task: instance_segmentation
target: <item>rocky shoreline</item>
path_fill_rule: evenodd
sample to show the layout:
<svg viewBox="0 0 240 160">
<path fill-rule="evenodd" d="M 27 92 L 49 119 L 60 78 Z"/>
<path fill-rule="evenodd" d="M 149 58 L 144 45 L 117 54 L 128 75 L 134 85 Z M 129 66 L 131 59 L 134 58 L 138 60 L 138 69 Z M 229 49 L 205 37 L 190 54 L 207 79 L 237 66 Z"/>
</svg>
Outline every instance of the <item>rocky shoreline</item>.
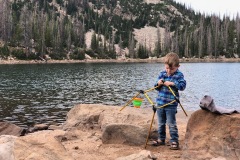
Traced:
<svg viewBox="0 0 240 160">
<path fill-rule="evenodd" d="M 155 147 L 150 145 L 144 147 L 152 118 L 153 112 L 151 108 L 141 108 L 137 109 L 133 107 L 127 107 L 121 111 L 119 106 L 109 106 L 98 104 L 80 104 L 73 107 L 68 113 L 65 122 L 59 126 L 49 126 L 47 130 L 38 131 L 21 136 L 17 135 L 13 135 L 12 129 L 6 134 L 7 127 L 0 125 L 0 160 L 37 160 L 41 159 L 48 160 L 76 160 L 80 159 L 91 160 L 95 159 L 102 160 L 178 160 L 182 159 L 187 160 L 196 160 L 238 160 L 240 157 L 240 114 L 224 115 L 215 114 L 205 110 L 200 109 L 192 113 L 187 111 L 188 117 L 180 110 L 177 114 L 177 119 L 179 134 L 180 150 L 170 150 L 168 145 Z M 156 138 L 157 122 L 155 115 L 149 140 Z M 169 138 L 168 129 L 167 129 L 167 142 Z"/>
<path fill-rule="evenodd" d="M 128 62 L 132 63 L 136 62 L 141 63 L 161 63 L 163 62 L 163 58 L 158 58 L 140 59 L 130 59 L 126 58 L 128 59 L 94 59 L 76 60 L 49 60 L 45 61 L 39 60 L 17 60 L 13 59 L 9 60 L 0 60 L 0 64 L 36 64 L 53 63 L 130 63 Z M 209 63 L 210 62 L 240 62 L 240 58 L 216 58 L 218 59 L 212 58 L 183 58 L 179 60 L 181 61 L 179 62 L 186 63 L 201 63 L 205 62 Z"/>
</svg>

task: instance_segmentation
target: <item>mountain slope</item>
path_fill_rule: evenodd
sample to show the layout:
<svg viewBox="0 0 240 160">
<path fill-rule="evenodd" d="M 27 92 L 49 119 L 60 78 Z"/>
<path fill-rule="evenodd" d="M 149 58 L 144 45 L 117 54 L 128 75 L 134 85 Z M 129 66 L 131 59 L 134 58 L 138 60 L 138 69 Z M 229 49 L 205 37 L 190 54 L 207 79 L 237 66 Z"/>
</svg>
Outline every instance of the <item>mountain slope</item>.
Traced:
<svg viewBox="0 0 240 160">
<path fill-rule="evenodd" d="M 47 54 L 54 59 L 62 59 L 66 58 L 77 59 L 85 59 L 85 53 L 93 57 L 100 58 L 117 58 L 117 56 L 125 55 L 132 58 L 147 58 L 150 56 L 155 56 L 160 57 L 171 51 L 179 53 L 180 57 L 193 57 L 216 56 L 225 55 L 230 57 L 240 52 L 240 45 L 239 41 L 240 33 L 240 22 L 239 18 L 232 21 L 227 17 L 222 20 L 215 15 L 209 16 L 202 15 L 171 0 L 83 0 L 2 0 L 0 2 L 0 20 L 5 23 L 0 23 L 0 38 L 5 45 L 0 48 L 0 55 L 3 59 L 10 55 L 22 59 L 36 59 L 38 56 L 43 58 Z"/>
</svg>

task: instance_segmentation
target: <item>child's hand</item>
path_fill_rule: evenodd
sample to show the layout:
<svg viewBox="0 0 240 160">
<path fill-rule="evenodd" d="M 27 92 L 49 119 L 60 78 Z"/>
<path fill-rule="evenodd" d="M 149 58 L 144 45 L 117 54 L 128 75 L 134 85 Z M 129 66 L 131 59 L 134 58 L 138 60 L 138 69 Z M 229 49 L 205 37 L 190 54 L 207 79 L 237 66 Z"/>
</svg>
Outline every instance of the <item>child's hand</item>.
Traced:
<svg viewBox="0 0 240 160">
<path fill-rule="evenodd" d="M 160 86 L 164 84 L 163 78 L 162 80 L 161 78 L 158 82 L 158 86 Z"/>
<path fill-rule="evenodd" d="M 165 81 L 164 84 L 166 86 L 174 86 L 175 84 L 173 82 L 169 81 Z"/>
</svg>

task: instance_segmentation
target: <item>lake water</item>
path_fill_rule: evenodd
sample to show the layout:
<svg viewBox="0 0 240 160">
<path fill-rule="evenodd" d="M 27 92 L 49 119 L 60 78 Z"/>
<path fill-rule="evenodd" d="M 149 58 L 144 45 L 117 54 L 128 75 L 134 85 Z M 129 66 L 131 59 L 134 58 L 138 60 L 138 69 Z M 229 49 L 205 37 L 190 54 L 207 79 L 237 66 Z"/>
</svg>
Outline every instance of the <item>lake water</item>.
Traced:
<svg viewBox="0 0 240 160">
<path fill-rule="evenodd" d="M 83 103 L 90 104 L 102 104 L 118 106 L 123 106 L 140 90 L 146 90 L 152 88 L 160 71 L 164 69 L 162 63 L 109 63 L 105 64 L 101 63 L 78 63 L 76 64 L 28 64 L 6 65 L 0 65 L 0 120 L 9 121 L 17 125 L 24 127 L 30 126 L 36 123 L 45 123 L 50 124 L 55 123 L 59 124 L 65 121 L 66 114 L 74 105 Z M 179 69 L 183 72 L 187 81 L 187 88 L 182 92 L 180 92 L 181 102 L 186 111 L 199 109 L 199 102 L 204 95 L 209 95 L 213 97 L 216 105 L 237 110 L 240 106 L 240 101 L 239 97 L 240 87 L 239 83 L 240 79 L 240 63 L 182 63 Z M 152 91 L 147 93 L 153 101 L 155 101 L 156 91 Z M 145 97 L 142 107 L 152 107 Z"/>
</svg>

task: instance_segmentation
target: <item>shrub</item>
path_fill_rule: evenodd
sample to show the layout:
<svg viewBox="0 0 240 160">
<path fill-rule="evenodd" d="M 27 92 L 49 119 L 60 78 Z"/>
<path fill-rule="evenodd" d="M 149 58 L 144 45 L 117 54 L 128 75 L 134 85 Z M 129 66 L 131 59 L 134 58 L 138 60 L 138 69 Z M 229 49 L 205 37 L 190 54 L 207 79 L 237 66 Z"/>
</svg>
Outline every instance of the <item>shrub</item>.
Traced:
<svg viewBox="0 0 240 160">
<path fill-rule="evenodd" d="M 12 56 L 15 57 L 20 60 L 26 60 L 27 58 L 26 54 L 22 51 L 24 50 L 13 50 L 11 53 Z"/>
<path fill-rule="evenodd" d="M 84 60 L 85 59 L 85 55 L 84 50 L 80 50 L 76 49 L 70 56 L 71 59 Z"/>
<path fill-rule="evenodd" d="M 9 56 L 10 54 L 10 52 L 7 46 L 7 45 L 2 46 L 4 47 L 0 47 L 0 57 L 4 57 L 4 58 Z"/>
</svg>

